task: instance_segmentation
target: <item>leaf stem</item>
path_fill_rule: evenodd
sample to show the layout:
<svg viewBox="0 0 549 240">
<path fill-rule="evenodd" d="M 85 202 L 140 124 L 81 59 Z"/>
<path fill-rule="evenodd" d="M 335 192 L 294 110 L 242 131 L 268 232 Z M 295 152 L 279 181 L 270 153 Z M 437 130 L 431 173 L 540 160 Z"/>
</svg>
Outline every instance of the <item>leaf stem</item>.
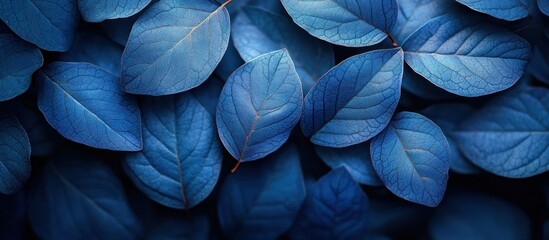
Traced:
<svg viewBox="0 0 549 240">
<path fill-rule="evenodd" d="M 235 168 L 231 169 L 231 173 L 234 173 L 236 171 L 239 166 L 241 162 L 240 158 L 237 163 L 234 167 Z"/>
<path fill-rule="evenodd" d="M 231 2 L 233 1 L 231 0 L 227 0 L 227 1 L 220 5 L 220 7 L 224 7 L 230 3 Z"/>
<path fill-rule="evenodd" d="M 395 47 L 399 46 L 398 45 L 396 41 L 391 34 L 387 33 L 387 35 L 391 41 L 393 46 Z"/>
</svg>

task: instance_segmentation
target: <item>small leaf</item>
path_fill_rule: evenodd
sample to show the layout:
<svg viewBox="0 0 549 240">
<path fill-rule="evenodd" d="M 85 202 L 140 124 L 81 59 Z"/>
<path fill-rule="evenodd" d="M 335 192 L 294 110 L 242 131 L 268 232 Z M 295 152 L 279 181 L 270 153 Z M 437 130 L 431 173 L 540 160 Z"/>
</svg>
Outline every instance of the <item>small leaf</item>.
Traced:
<svg viewBox="0 0 549 240">
<path fill-rule="evenodd" d="M 475 164 L 485 170 L 498 175 L 513 178 L 524 178 L 540 174 L 549 170 L 549 104 L 549 90 L 542 88 L 527 88 L 506 94 L 495 99 L 463 121 L 454 131 L 454 136 L 458 145 L 465 155 Z"/>
<path fill-rule="evenodd" d="M 253 161 L 264 157 L 280 148 L 288 138 L 292 130 L 299 120 L 302 107 L 302 87 L 293 63 L 287 51 L 283 49 L 262 55 L 247 63 L 238 69 L 230 76 L 225 85 L 220 96 L 216 114 L 218 131 L 222 143 L 232 156 L 239 161 Z"/>
<path fill-rule="evenodd" d="M 127 95 L 120 90 L 118 79 L 104 70 L 94 65 L 87 63 L 54 62 L 39 71 L 37 75 L 38 89 L 38 105 L 49 124 L 67 139 L 96 148 L 126 151 L 137 151 L 142 149 L 141 121 L 137 104 L 132 96 Z"/>
<path fill-rule="evenodd" d="M 495 1 L 491 0 L 455 0 L 458 2 L 476 11 L 490 15 L 490 16 L 508 21 L 515 21 L 524 18 L 528 16 L 528 6 L 526 2 L 527 0 L 499 0 Z"/>
<path fill-rule="evenodd" d="M 403 68 L 403 51 L 399 48 L 385 50 L 377 50 L 354 56 L 345 60 L 326 73 L 305 97 L 301 127 L 304 135 L 311 138 L 312 142 L 318 145 L 329 147 L 345 147 L 367 141 L 383 130 L 390 120 L 400 97 L 400 91 Z"/>
<path fill-rule="evenodd" d="M 330 42 L 330 43 L 349 47 L 358 47 L 374 45 L 384 40 L 395 23 L 397 18 L 397 5 L 395 0 L 365 0 L 361 1 L 341 0 L 321 0 L 313 1 L 291 0 L 281 0 L 286 10 L 293 19 L 295 23 L 317 38 Z"/>
<path fill-rule="evenodd" d="M 441 129 L 434 123 L 420 114 L 409 112 L 399 112 L 393 119 L 387 128 L 371 141 L 371 152 L 374 168 L 386 187 L 396 195 L 409 201 L 432 207 L 436 207 L 441 202 L 446 188 L 450 163 L 450 150 L 446 139 Z"/>
<path fill-rule="evenodd" d="M 2 194 L 11 194 L 20 189 L 30 176 L 31 172 L 31 165 L 30 160 L 31 148 L 29 140 L 25 131 L 17 119 L 12 113 L 0 109 L 0 192 Z"/>
<path fill-rule="evenodd" d="M 150 198 L 166 206 L 174 208 L 183 208 L 187 209 L 195 206 L 206 198 L 214 188 L 220 173 L 222 156 L 221 149 L 215 134 L 215 127 L 213 118 L 196 99 L 189 92 L 177 95 L 153 98 L 145 98 L 140 105 L 142 110 L 144 147 L 142 151 L 127 154 L 124 166 L 127 174 L 137 187 Z"/>
<path fill-rule="evenodd" d="M 100 22 L 109 19 L 127 18 L 137 13 L 147 6 L 152 0 L 97 0 L 93 1 L 87 0 L 78 0 L 78 6 L 83 19 L 88 22 Z"/>
<path fill-rule="evenodd" d="M 505 90 L 513 85 L 522 77 L 527 63 L 530 58 L 530 44 L 520 37 L 509 31 L 473 17 L 466 17 L 458 15 L 448 14 L 431 20 L 410 36 L 403 45 L 405 52 L 405 60 L 413 70 L 444 90 L 461 96 L 470 97 L 482 96 Z"/>
<path fill-rule="evenodd" d="M 165 95 L 183 92 L 198 86 L 209 77 L 223 56 L 228 44 L 230 27 L 228 11 L 223 7 L 227 3 L 220 5 L 211 0 L 195 1 L 164 0 L 152 4 L 139 18 L 133 26 L 131 33 L 122 57 L 122 78 L 124 91 L 135 94 L 154 95 Z"/>
</svg>

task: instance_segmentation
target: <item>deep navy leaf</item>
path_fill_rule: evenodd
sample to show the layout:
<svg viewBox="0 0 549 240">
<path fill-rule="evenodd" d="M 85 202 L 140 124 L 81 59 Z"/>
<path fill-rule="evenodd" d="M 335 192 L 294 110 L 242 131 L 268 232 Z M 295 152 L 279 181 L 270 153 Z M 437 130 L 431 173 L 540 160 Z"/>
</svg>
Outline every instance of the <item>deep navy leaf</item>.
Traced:
<svg viewBox="0 0 549 240">
<path fill-rule="evenodd" d="M 100 26 L 109 38 L 118 44 L 125 47 L 133 25 L 140 16 L 142 12 L 139 13 L 128 18 L 108 20 L 101 22 Z"/>
<path fill-rule="evenodd" d="M 430 239 L 437 240 L 460 240 L 467 239 L 474 240 L 491 239 L 506 240 L 531 239 L 530 220 L 520 209 L 506 202 L 490 196 L 478 194 L 463 194 L 461 195 L 449 195 L 448 200 L 441 204 L 429 222 L 429 233 Z"/>
<path fill-rule="evenodd" d="M 397 5 L 395 0 L 364 0 L 360 1 L 352 0 L 320 0 L 314 1 L 292 0 L 281 0 L 285 8 L 294 21 L 298 25 L 317 38 L 339 45 L 351 47 L 357 47 L 374 45 L 384 40 L 395 23 L 397 18 Z"/>
<path fill-rule="evenodd" d="M 39 49 L 31 44 L 26 42 L 11 32 L 4 24 L 0 22 L 0 51 L 2 55 L 0 58 L 0 101 L 8 100 L 13 98 L 27 90 L 30 85 L 32 77 L 32 73 L 42 66 L 43 62 L 43 58 Z"/>
<path fill-rule="evenodd" d="M 209 79 L 200 86 L 192 90 L 192 93 L 200 103 L 211 115 L 211 116 L 215 116 L 218 102 L 220 95 L 224 85 L 224 81 L 214 75 L 212 75 Z"/>
<path fill-rule="evenodd" d="M 89 22 L 100 22 L 104 20 L 111 19 L 126 18 L 131 16 L 137 13 L 147 6 L 151 1 L 151 0 L 84 0 L 78 0 L 78 6 L 83 19 Z"/>
<path fill-rule="evenodd" d="M 428 21 L 436 17 L 455 11 L 456 7 L 457 7 L 453 0 L 396 0 L 398 7 L 398 17 L 396 21 L 395 26 L 391 31 L 391 33 L 397 42 L 397 43 L 402 44 L 407 37 Z"/>
<path fill-rule="evenodd" d="M 174 217 L 162 218 L 152 229 L 148 235 L 147 239 L 150 240 L 208 240 L 210 232 L 210 223 L 205 215 L 200 215 L 196 216 L 192 216 L 192 218 L 184 217 Z"/>
<path fill-rule="evenodd" d="M 123 90 L 129 93 L 151 95 L 166 95 L 186 91 L 199 85 L 209 77 L 223 56 L 228 44 L 230 27 L 228 11 L 223 6 L 209 0 L 195 0 L 189 1 L 165 0 L 153 4 L 142 14 L 133 26 L 130 36 L 122 57 L 123 81 Z"/>
<path fill-rule="evenodd" d="M 290 228 L 305 198 L 306 190 L 299 159 L 299 154 L 296 147 L 289 145 L 278 151 L 267 159 L 242 166 L 238 171 L 226 178 L 220 191 L 217 209 L 221 228 L 227 237 L 234 239 L 256 239 L 267 240 L 276 239 Z"/>
<path fill-rule="evenodd" d="M 247 63 L 235 71 L 228 79 L 222 91 L 217 108 L 216 118 L 219 135 L 224 146 L 234 158 L 240 161 L 250 161 L 262 158 L 275 151 L 286 142 L 292 130 L 299 120 L 302 108 L 302 87 L 293 63 L 287 50 L 283 49 L 262 55 Z"/>
<path fill-rule="evenodd" d="M 143 124 L 143 150 L 139 152 L 128 153 L 124 165 L 127 174 L 133 180 L 134 184 L 150 198 L 164 205 L 175 208 L 190 208 L 195 206 L 206 198 L 214 188 L 220 173 L 222 156 L 221 148 L 215 133 L 215 127 L 213 118 L 191 93 L 184 93 L 179 95 L 144 99 L 141 105 Z"/>
<path fill-rule="evenodd" d="M 124 93 L 120 89 L 118 78 L 98 67 L 88 63 L 78 63 L 54 62 L 39 71 L 37 76 L 38 88 L 38 105 L 49 124 L 67 139 L 90 146 L 103 149 L 131 151 L 137 151 L 142 149 L 141 122 L 137 104 L 133 97 Z"/>
<path fill-rule="evenodd" d="M 229 43 L 226 51 L 223 57 L 216 68 L 215 71 L 216 74 L 225 81 L 226 81 L 233 72 L 239 67 L 244 64 L 244 62 L 235 47 L 232 40 L 229 40 Z"/>
<path fill-rule="evenodd" d="M 6 195 L 0 194 L 0 239 L 24 239 L 23 236 L 24 236 L 27 216 L 26 215 L 26 206 L 25 202 L 26 198 L 26 191 L 22 190 L 10 195 Z"/>
<path fill-rule="evenodd" d="M 501 91 L 510 87 L 519 80 L 523 73 L 530 56 L 530 44 L 520 37 L 509 31 L 473 17 L 467 17 L 459 15 L 449 14 L 431 20 L 410 36 L 403 45 L 405 52 L 405 59 L 412 69 L 436 85 L 454 94 L 469 97 L 481 96 Z"/>
<path fill-rule="evenodd" d="M 302 82 L 304 93 L 307 93 L 317 80 L 334 65 L 334 53 L 330 45 L 311 36 L 294 24 L 288 17 L 257 7 L 243 7 L 232 25 L 233 33 L 232 37 L 236 48 L 244 61 L 249 61 L 260 55 L 283 48 L 287 48 L 295 64 L 298 73 Z"/>
<path fill-rule="evenodd" d="M 369 202 L 367 196 L 344 168 L 339 168 L 330 172 L 309 188 L 306 200 L 290 234 L 291 239 L 360 239 L 365 233 L 368 221 L 367 211 L 369 206 Z"/>
<path fill-rule="evenodd" d="M 443 104 L 433 105 L 423 110 L 421 113 L 430 119 L 440 127 L 447 137 L 450 149 L 450 168 L 454 171 L 464 174 L 469 174 L 478 173 L 479 169 L 468 160 L 463 155 L 456 144 L 453 137 L 451 136 L 457 125 L 467 118 L 475 109 L 468 105 L 467 104 L 455 104 Z"/>
<path fill-rule="evenodd" d="M 312 142 L 318 145 L 329 147 L 344 147 L 367 141 L 385 128 L 396 108 L 400 95 L 400 91 L 403 68 L 403 51 L 399 48 L 385 50 L 377 50 L 354 56 L 342 62 L 325 74 L 305 97 L 303 114 L 301 122 L 301 127 L 304 135 L 311 138 Z"/>
<path fill-rule="evenodd" d="M 79 18 L 76 0 L 4 0 L 0 2 L 0 19 L 4 22 L 18 35 L 25 40 L 34 44 L 43 49 L 50 51 L 65 51 L 70 48 L 79 20 Z"/>
<path fill-rule="evenodd" d="M 30 223 L 35 233 L 42 239 L 134 239 L 138 237 L 141 231 L 139 224 L 129 206 L 122 184 L 111 169 L 99 159 L 89 159 L 73 154 L 76 156 L 65 156 L 49 162 L 41 169 L 31 183 L 28 198 L 28 207 Z"/>
<path fill-rule="evenodd" d="M 0 109 L 0 192 L 2 194 L 10 194 L 14 193 L 21 188 L 23 184 L 27 181 L 30 176 L 31 170 L 30 156 L 31 152 L 31 148 L 29 140 L 25 131 L 17 119 L 12 113 Z"/>
<path fill-rule="evenodd" d="M 528 15 L 528 6 L 526 2 L 527 0 L 499 0 L 495 1 L 491 0 L 455 0 L 458 2 L 476 11 L 487 14 L 496 18 L 501 19 L 508 21 L 513 21 L 518 20 L 524 18 Z"/>
<path fill-rule="evenodd" d="M 549 16 L 549 0 L 537 0 L 538 5 L 541 12 L 546 15 Z"/>
<path fill-rule="evenodd" d="M 446 139 L 441 129 L 433 122 L 420 114 L 409 112 L 399 112 L 391 121 L 387 128 L 371 141 L 371 154 L 374 168 L 387 188 L 396 195 L 409 201 L 432 207 L 437 206 L 442 199 L 446 188 L 450 163 L 450 150 Z"/>
<path fill-rule="evenodd" d="M 512 92 L 495 99 L 466 119 L 457 127 L 453 134 L 460 148 L 469 159 L 478 166 L 492 173 L 502 176 L 514 178 L 525 178 L 546 172 L 549 168 L 549 90 L 544 88 L 530 88 Z"/>
<path fill-rule="evenodd" d="M 370 155 L 370 142 L 359 144 L 344 148 L 331 148 L 316 146 L 316 152 L 320 157 L 330 168 L 335 169 L 341 167 L 345 167 L 350 174 L 354 179 L 356 181 L 361 184 L 377 186 L 382 184 L 382 182 L 377 175 L 373 167 Z"/>
</svg>

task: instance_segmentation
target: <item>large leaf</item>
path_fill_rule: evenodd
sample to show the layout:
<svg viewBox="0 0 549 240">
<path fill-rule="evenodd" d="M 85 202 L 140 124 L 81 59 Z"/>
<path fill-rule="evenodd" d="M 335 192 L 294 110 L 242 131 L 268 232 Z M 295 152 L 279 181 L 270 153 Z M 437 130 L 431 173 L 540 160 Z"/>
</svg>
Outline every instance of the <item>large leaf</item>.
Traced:
<svg viewBox="0 0 549 240">
<path fill-rule="evenodd" d="M 522 77 L 527 63 L 530 58 L 530 44 L 520 37 L 509 31 L 473 17 L 467 17 L 459 15 L 449 14 L 431 20 L 410 36 L 403 45 L 405 52 L 405 59 L 412 69 L 436 85 L 454 94 L 469 97 L 481 96 L 501 91 L 510 87 Z"/>
<path fill-rule="evenodd" d="M 293 63 L 287 50 L 283 49 L 262 55 L 247 63 L 235 71 L 228 79 L 222 91 L 217 108 L 217 124 L 219 135 L 223 144 L 232 156 L 239 161 L 250 161 L 262 158 L 278 149 L 288 138 L 292 130 L 299 120 L 302 107 L 302 87 Z"/>
<path fill-rule="evenodd" d="M 309 188 L 307 197 L 303 207 L 290 233 L 291 239 L 359 239 L 364 235 L 368 221 L 367 211 L 369 206 L 369 202 L 367 196 L 344 168 L 338 168 L 325 175 L 316 183 Z"/>
<path fill-rule="evenodd" d="M 304 135 L 311 138 L 312 142 L 318 145 L 329 147 L 344 147 L 364 142 L 373 137 L 383 130 L 390 120 L 400 97 L 400 91 L 403 68 L 403 51 L 399 48 L 385 50 L 377 50 L 354 56 L 342 62 L 325 74 L 305 97 L 303 114 L 301 122 L 301 127 Z"/>
<path fill-rule="evenodd" d="M 15 116 L 11 113 L 0 109 L 0 189 L 0 193 L 5 194 L 11 194 L 20 189 L 30 176 L 31 172 L 31 165 L 30 160 L 31 148 L 29 140 L 25 131 Z"/>
<path fill-rule="evenodd" d="M 549 90 L 545 88 L 528 88 L 512 92 L 495 99 L 466 119 L 455 129 L 454 135 L 460 148 L 469 159 L 478 166 L 492 173 L 502 176 L 514 178 L 525 178 L 546 172 L 549 168 Z"/>
<path fill-rule="evenodd" d="M 150 198 L 164 205 L 175 208 L 190 208 L 195 206 L 206 198 L 214 188 L 220 173 L 222 156 L 221 148 L 215 133 L 215 127 L 213 118 L 191 93 L 184 93 L 179 95 L 144 99 L 140 105 L 142 113 L 144 146 L 142 151 L 127 154 L 124 165 L 127 174 L 133 180 L 134 184 Z"/>
<path fill-rule="evenodd" d="M 43 62 L 43 58 L 39 49 L 31 44 L 26 42 L 11 32 L 4 24 L 0 22 L 0 51 L 2 55 L 0 58 L 0 101 L 8 100 L 13 98 L 27 90 L 31 82 L 33 72 L 42 66 Z"/>
<path fill-rule="evenodd" d="M 83 19 L 89 22 L 100 22 L 104 20 L 110 19 L 125 18 L 129 17 L 137 13 L 147 6 L 152 0 L 97 0 L 93 1 L 89 0 L 78 0 L 78 6 Z"/>
<path fill-rule="evenodd" d="M 350 0 L 320 0 L 314 1 L 292 0 L 281 0 L 286 10 L 296 23 L 312 35 L 318 38 L 334 44 L 351 47 L 357 47 L 374 45 L 384 40 L 395 23 L 397 18 L 397 5 L 395 0 L 364 0 L 360 1 Z"/>
<path fill-rule="evenodd" d="M 25 40 L 30 42 L 45 50 L 52 51 L 65 51 L 70 48 L 79 20 L 79 18 L 76 0 L 4 0 L 0 2 L 0 19 L 6 23 L 15 33 Z"/>
<path fill-rule="evenodd" d="M 223 56 L 228 44 L 230 26 L 228 13 L 224 5 L 219 5 L 213 0 L 192 1 L 164 0 L 153 4 L 140 16 L 133 26 L 122 57 L 122 72 L 123 90 L 129 93 L 151 95 L 167 95 L 182 92 L 198 86 L 209 77 Z"/>
<path fill-rule="evenodd" d="M 103 149 L 131 151 L 142 150 L 141 121 L 137 104 L 133 97 L 124 93 L 120 89 L 118 78 L 98 67 L 88 63 L 78 63 L 54 62 L 39 71 L 37 75 L 38 89 L 38 105 L 49 124 L 67 139 L 90 146 Z"/>
<path fill-rule="evenodd" d="M 409 201 L 432 207 L 436 206 L 441 202 L 446 188 L 450 163 L 450 150 L 446 139 L 441 129 L 434 123 L 420 114 L 408 112 L 399 112 L 393 119 L 387 128 L 371 141 L 371 154 L 374 168 L 387 188 L 396 195 Z"/>
<path fill-rule="evenodd" d="M 304 181 L 300 165 L 299 154 L 296 147 L 290 145 L 285 147 L 265 160 L 252 163 L 243 166 L 235 173 L 226 178 L 221 189 L 217 208 L 221 228 L 227 237 L 234 239 L 256 239 L 267 240 L 276 239 L 290 228 L 305 198 L 306 192 Z"/>
<path fill-rule="evenodd" d="M 496 18 L 511 21 L 519 20 L 528 16 L 528 5 L 526 1 L 530 0 L 499 0 L 495 1 L 491 0 L 455 0 L 458 2 L 476 11 L 487 14 Z"/>
<path fill-rule="evenodd" d="M 137 238 L 141 232 L 139 223 L 131 209 L 122 184 L 111 169 L 99 159 L 88 159 L 75 154 L 61 157 L 47 163 L 37 174 L 31 183 L 28 197 L 29 219 L 34 232 L 42 239 L 132 239 Z"/>
</svg>

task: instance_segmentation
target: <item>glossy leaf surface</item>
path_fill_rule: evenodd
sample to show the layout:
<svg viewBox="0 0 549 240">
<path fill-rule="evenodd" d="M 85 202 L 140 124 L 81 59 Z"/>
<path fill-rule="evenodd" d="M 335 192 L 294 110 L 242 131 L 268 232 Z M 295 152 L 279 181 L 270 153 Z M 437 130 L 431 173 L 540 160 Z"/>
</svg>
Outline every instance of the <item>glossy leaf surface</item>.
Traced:
<svg viewBox="0 0 549 240">
<path fill-rule="evenodd" d="M 111 19 L 126 18 L 131 16 L 137 13 L 147 6 L 152 0 L 78 0 L 78 6 L 83 19 L 89 22 L 100 22 L 104 20 Z"/>
<path fill-rule="evenodd" d="M 31 165 L 30 161 L 31 147 L 27 134 L 15 116 L 11 113 L 4 110 L 0 110 L 0 154 L 0 180 L 0 194 L 11 194 L 20 189 L 30 176 L 31 172 Z"/>
</svg>

